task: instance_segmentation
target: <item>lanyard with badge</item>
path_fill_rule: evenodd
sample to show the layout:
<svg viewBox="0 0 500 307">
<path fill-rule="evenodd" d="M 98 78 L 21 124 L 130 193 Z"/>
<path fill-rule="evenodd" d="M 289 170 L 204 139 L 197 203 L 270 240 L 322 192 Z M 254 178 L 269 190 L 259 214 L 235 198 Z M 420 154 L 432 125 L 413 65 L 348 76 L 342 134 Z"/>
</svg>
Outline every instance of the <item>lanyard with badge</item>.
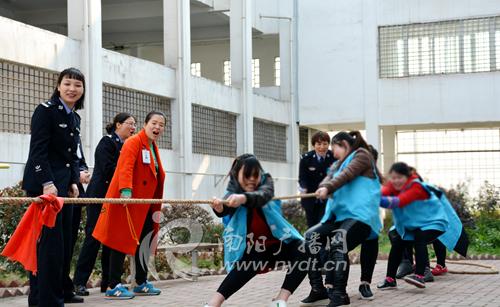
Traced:
<svg viewBox="0 0 500 307">
<path fill-rule="evenodd" d="M 142 160 L 143 164 L 151 164 L 151 155 L 149 150 L 145 149 L 143 149 L 142 152 Z"/>
</svg>

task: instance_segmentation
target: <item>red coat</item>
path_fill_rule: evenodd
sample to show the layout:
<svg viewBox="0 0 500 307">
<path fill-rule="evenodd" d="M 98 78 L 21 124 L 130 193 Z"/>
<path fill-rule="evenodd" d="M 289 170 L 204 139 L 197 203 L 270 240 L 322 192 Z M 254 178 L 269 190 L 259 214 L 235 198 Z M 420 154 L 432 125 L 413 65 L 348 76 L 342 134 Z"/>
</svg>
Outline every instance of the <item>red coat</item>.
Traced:
<svg viewBox="0 0 500 307">
<path fill-rule="evenodd" d="M 403 187 L 402 191 L 396 190 L 390 181 L 382 187 L 382 196 L 394 196 L 399 198 L 399 207 L 401 208 L 415 201 L 420 200 L 425 200 L 429 198 L 429 195 L 423 187 L 419 184 L 414 184 L 413 180 L 418 179 L 418 175 L 411 175 L 406 182 Z"/>
<path fill-rule="evenodd" d="M 153 144 L 158 164 L 158 175 L 156 171 L 153 158 L 145 131 L 141 130 L 138 134 L 127 139 L 122 148 L 115 172 L 106 195 L 107 198 L 119 198 L 121 190 L 125 188 L 132 189 L 132 198 L 140 198 L 149 199 L 153 198 L 160 199 L 163 197 L 163 188 L 165 176 L 157 146 L 154 142 Z M 149 211 L 155 212 L 161 210 L 161 204 L 146 205 L 142 204 L 130 204 L 125 207 L 119 204 L 110 204 L 104 203 L 102 210 L 93 233 L 94 237 L 103 244 L 111 248 L 124 253 L 133 255 L 135 253 L 144 223 Z M 149 152 L 151 163 L 147 164 L 143 163 L 143 149 Z M 158 223 L 153 223 L 155 231 L 158 231 L 159 227 Z M 130 214 L 131 222 L 127 219 L 127 208 Z"/>
</svg>

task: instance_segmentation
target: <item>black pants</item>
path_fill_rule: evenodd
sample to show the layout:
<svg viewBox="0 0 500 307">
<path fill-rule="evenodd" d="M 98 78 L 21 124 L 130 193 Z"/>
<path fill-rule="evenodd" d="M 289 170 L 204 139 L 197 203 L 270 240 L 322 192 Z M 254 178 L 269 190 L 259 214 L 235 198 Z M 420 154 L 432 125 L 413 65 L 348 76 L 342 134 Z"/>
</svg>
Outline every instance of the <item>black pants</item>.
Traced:
<svg viewBox="0 0 500 307">
<path fill-rule="evenodd" d="M 379 246 L 378 241 L 378 237 L 370 240 L 366 240 L 361 243 L 360 261 L 361 271 L 361 275 L 360 282 L 366 282 L 371 283 L 376 263 L 378 256 Z"/>
<path fill-rule="evenodd" d="M 121 283 L 121 278 L 124 270 L 123 266 L 125 258 L 125 254 L 115 250 L 110 249 L 109 272 L 109 287 L 112 288 L 116 287 L 117 284 Z M 148 272 L 146 264 L 149 259 L 149 251 L 146 251 L 146 255 L 141 255 L 141 249 L 139 245 L 136 250 L 135 259 L 135 265 L 136 273 L 135 277 L 137 285 L 143 284 L 147 279 L 147 272 Z M 153 230 L 152 212 L 150 210 L 146 217 L 140 238 L 140 243 L 141 245 L 146 236 L 150 234 Z M 141 256 L 146 262 L 146 263 L 141 264 Z M 150 246 L 150 242 L 148 242 L 148 246 Z"/>
<path fill-rule="evenodd" d="M 302 199 L 301 201 L 302 207 L 303 207 L 305 211 L 307 224 L 308 228 L 310 228 L 320 223 L 321 220 L 324 214 L 326 205 L 326 201 L 321 200 L 317 199 Z"/>
<path fill-rule="evenodd" d="M 443 267 L 447 266 L 446 265 L 446 248 L 439 240 L 435 240 L 433 243 L 433 247 L 436 255 L 437 263 Z"/>
<path fill-rule="evenodd" d="M 258 252 L 252 249 L 249 253 L 245 253 L 241 260 L 235 263 L 233 268 L 222 282 L 217 291 L 227 299 L 240 289 L 258 273 L 267 263 L 271 268 L 275 266 L 277 262 L 285 262 L 290 265 L 284 281 L 281 288 L 289 291 L 292 293 L 297 289 L 307 274 L 307 268 L 303 269 L 308 263 L 308 258 L 305 252 L 300 251 L 300 247 L 304 244 L 302 241 L 296 240 L 288 244 L 282 243 L 280 251 L 279 245 L 272 247 L 267 247 L 265 252 Z"/>
<path fill-rule="evenodd" d="M 73 205 L 64 205 L 62 209 L 57 215 L 54 228 L 43 227 L 37 246 L 37 266 L 38 270 L 37 275 L 29 274 L 30 286 L 30 293 L 28 297 L 29 305 L 37 305 L 40 307 L 51 307 L 64 306 L 64 298 L 73 296 L 73 286 L 69 274 L 71 262 L 73 209 Z M 68 192 L 58 186 L 59 196 L 66 197 Z M 28 196 L 33 197 L 38 193 L 27 192 Z"/>
<path fill-rule="evenodd" d="M 85 238 L 77 262 L 74 277 L 74 284 L 78 286 L 86 286 L 87 283 L 94 268 L 98 253 L 101 246 L 100 242 L 93 237 L 92 235 L 102 208 L 102 204 L 90 204 L 85 207 L 87 213 L 85 231 Z M 110 250 L 105 246 L 103 246 L 101 256 L 102 278 L 101 286 L 107 286 L 109 279 L 109 272 Z"/>
<path fill-rule="evenodd" d="M 416 268 L 415 273 L 418 275 L 424 275 L 425 269 L 429 262 L 427 249 L 427 245 L 431 243 L 439 237 L 444 232 L 436 230 L 427 230 L 423 231 L 419 229 L 414 231 L 414 241 L 404 241 L 394 229 L 388 235 L 392 237 L 391 242 L 392 246 L 390 251 L 387 270 L 387 277 L 395 278 L 397 271 L 397 269 L 403 257 L 404 249 L 413 244 L 415 251 L 415 256 Z"/>
<path fill-rule="evenodd" d="M 324 223 L 317 225 L 306 232 L 307 249 L 319 262 L 318 253 L 314 253 L 314 247 L 318 244 L 328 247 L 328 260 L 325 265 L 326 271 L 326 277 L 325 284 L 329 285 L 333 285 L 333 289 L 335 293 L 346 293 L 347 284 L 349 272 L 349 263 L 348 252 L 364 242 L 368 237 L 371 231 L 370 226 L 354 219 L 348 219 L 343 221 L 337 222 L 330 220 Z M 311 269 L 309 274 L 314 273 Z M 368 260 L 374 257 L 367 257 Z"/>
</svg>

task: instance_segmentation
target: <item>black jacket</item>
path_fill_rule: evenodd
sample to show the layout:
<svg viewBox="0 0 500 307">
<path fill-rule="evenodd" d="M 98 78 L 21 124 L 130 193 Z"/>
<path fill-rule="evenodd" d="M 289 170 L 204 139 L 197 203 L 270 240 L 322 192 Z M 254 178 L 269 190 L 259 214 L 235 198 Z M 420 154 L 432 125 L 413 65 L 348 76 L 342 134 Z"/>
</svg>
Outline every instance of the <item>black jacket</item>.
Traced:
<svg viewBox="0 0 500 307">
<path fill-rule="evenodd" d="M 327 172 L 329 168 L 335 160 L 333 154 L 329 149 L 327 152 L 324 161 L 320 163 L 317 158 L 316 152 L 313 150 L 302 156 L 299 165 L 299 184 L 302 189 L 307 189 L 307 193 L 313 193 L 317 190 L 319 185 L 323 179 L 327 176 Z"/>
<path fill-rule="evenodd" d="M 256 191 L 252 192 L 244 192 L 238 182 L 237 179 L 232 176 L 230 177 L 230 181 L 227 187 L 227 191 L 223 198 L 226 199 L 232 194 L 243 194 L 247 197 L 247 202 L 241 206 L 249 208 L 261 208 L 271 200 L 274 196 L 274 185 L 273 180 L 270 174 L 264 173 L 262 176 L 261 183 Z M 228 215 L 233 215 L 237 208 L 228 207 L 225 205 L 223 206 L 223 210 L 220 214 L 214 210 L 214 212 L 218 217 L 222 217 Z M 248 220 L 252 219 L 251 218 L 251 214 L 248 215 Z"/>
<path fill-rule="evenodd" d="M 78 146 L 80 139 L 80 116 L 75 112 L 67 114 L 63 105 L 57 98 L 43 103 L 37 106 L 32 116 L 31 123 L 31 134 L 29 154 L 24 173 L 23 180 L 23 189 L 30 193 L 37 194 L 41 194 L 43 190 L 43 184 L 52 181 L 55 185 L 59 192 L 59 196 L 67 196 L 68 189 L 71 184 L 79 182 L 79 159 L 77 154 Z"/>
<path fill-rule="evenodd" d="M 112 135 L 104 136 L 100 141 L 96 148 L 95 155 L 95 165 L 92 177 L 87 189 L 87 196 L 92 197 L 101 198 L 105 196 L 114 173 L 119 156 L 121 148 L 123 144 L 118 136 L 114 132 Z"/>
</svg>

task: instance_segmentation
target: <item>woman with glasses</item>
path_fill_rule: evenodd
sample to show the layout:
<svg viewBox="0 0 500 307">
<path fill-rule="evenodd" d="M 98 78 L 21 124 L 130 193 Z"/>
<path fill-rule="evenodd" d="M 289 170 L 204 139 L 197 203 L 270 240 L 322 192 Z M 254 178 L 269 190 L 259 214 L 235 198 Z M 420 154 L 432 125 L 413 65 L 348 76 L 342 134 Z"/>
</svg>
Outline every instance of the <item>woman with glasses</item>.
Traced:
<svg viewBox="0 0 500 307">
<path fill-rule="evenodd" d="M 105 196 L 114 173 L 123 143 L 127 139 L 134 134 L 136 127 L 136 122 L 134 117 L 128 113 L 119 113 L 114 117 L 113 122 L 106 125 L 106 130 L 108 134 L 101 139 L 95 151 L 95 165 L 92 177 L 87 189 L 87 196 L 93 198 L 102 198 Z M 87 206 L 87 214 L 85 230 L 85 238 L 80 253 L 76 267 L 73 281 L 75 285 L 76 294 L 83 296 L 89 295 L 86 286 L 93 269 L 101 243 L 91 236 L 92 235 L 100 213 L 103 204 L 92 204 Z M 109 249 L 103 245 L 101 261 L 103 274 L 101 285 L 101 292 L 105 292 L 109 281 L 108 275 L 109 271 Z"/>
</svg>

